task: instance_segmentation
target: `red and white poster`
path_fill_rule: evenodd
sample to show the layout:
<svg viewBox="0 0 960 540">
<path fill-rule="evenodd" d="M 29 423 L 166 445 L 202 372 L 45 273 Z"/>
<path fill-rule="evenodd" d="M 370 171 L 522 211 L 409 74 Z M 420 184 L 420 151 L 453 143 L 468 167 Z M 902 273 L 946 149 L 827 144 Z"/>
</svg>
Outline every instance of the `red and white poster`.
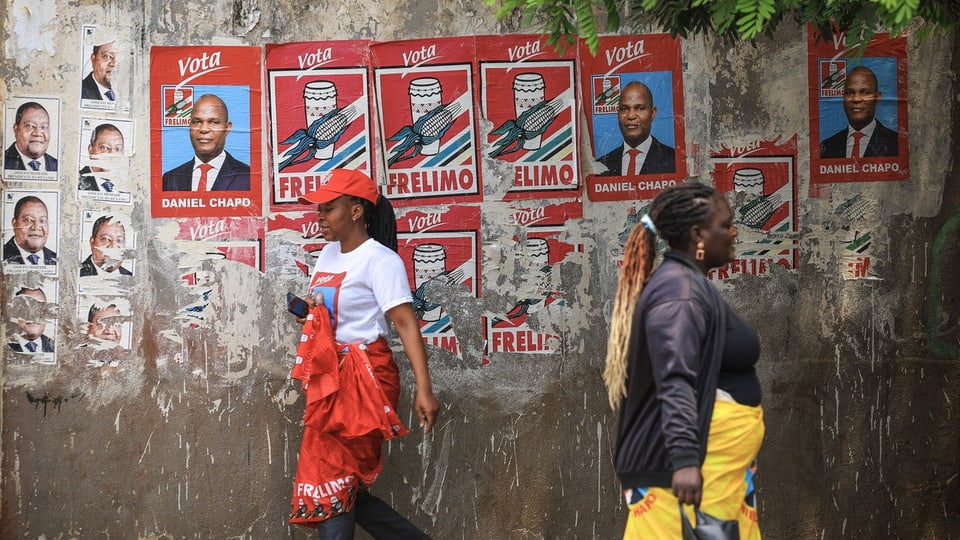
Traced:
<svg viewBox="0 0 960 540">
<path fill-rule="evenodd" d="M 909 178 L 909 162 L 907 102 L 906 37 L 890 38 L 888 34 L 876 34 L 859 58 L 856 46 L 847 46 L 845 33 L 838 33 L 830 38 L 822 37 L 812 26 L 808 33 L 808 77 L 809 83 L 811 183 L 856 182 L 902 180 Z"/>
<path fill-rule="evenodd" d="M 727 194 L 739 232 L 735 260 L 709 273 L 710 279 L 722 281 L 741 275 L 767 275 L 775 265 L 788 269 L 796 269 L 799 261 L 798 193 L 797 160 L 797 136 L 785 141 L 755 141 L 744 146 L 723 148 L 711 156 L 715 188 L 721 193 Z"/>
<path fill-rule="evenodd" d="M 484 332 L 486 347 L 483 363 L 490 363 L 490 354 L 502 353 L 551 354 L 563 350 L 563 339 L 561 335 L 539 330 L 527 322 L 530 316 L 544 309 L 570 309 L 562 291 L 554 284 L 559 282 L 558 276 L 553 274 L 553 268 L 574 251 L 583 251 L 583 245 L 569 243 L 568 221 L 582 218 L 582 205 L 579 200 L 544 204 L 540 201 L 515 202 L 510 222 L 522 228 L 523 238 L 516 238 L 516 256 L 520 263 L 521 272 L 518 290 L 526 293 L 515 299 L 514 303 L 498 315 L 484 317 Z"/>
<path fill-rule="evenodd" d="M 373 178 L 373 133 L 368 73 L 369 42 L 363 41 L 330 41 L 326 42 L 304 42 L 268 46 L 266 56 L 269 92 L 271 180 L 271 211 L 284 211 L 302 209 L 297 203 L 297 197 L 315 190 L 326 181 L 330 170 L 337 168 L 361 170 Z"/>
<path fill-rule="evenodd" d="M 576 50 L 571 47 L 562 56 L 546 43 L 546 37 L 538 35 L 503 35 L 499 36 L 479 36 L 477 40 L 481 116 L 493 125 L 484 135 L 483 151 L 487 157 L 509 166 L 512 173 L 505 199 L 553 197 L 575 197 L 579 195 L 579 138 L 577 116 L 579 110 L 576 73 Z"/>
<path fill-rule="evenodd" d="M 151 196 L 153 217 L 215 217 L 260 215 L 262 206 L 261 135 L 261 49 L 257 47 L 225 46 L 203 46 L 199 47 L 152 47 L 150 67 L 151 105 Z"/>
<path fill-rule="evenodd" d="M 377 115 L 382 147 L 381 160 L 385 165 L 387 184 L 383 192 L 396 206 L 457 202 L 474 202 L 482 200 L 482 189 L 478 166 L 478 150 L 475 111 L 474 64 L 476 53 L 475 39 L 468 37 L 404 41 L 376 44 L 371 47 Z"/>
<path fill-rule="evenodd" d="M 203 243 L 206 247 L 206 253 L 199 258 L 227 260 L 239 263 L 264 271 L 264 233 L 265 223 L 263 218 L 194 218 L 180 221 L 176 240 Z"/>
<path fill-rule="evenodd" d="M 464 292 L 475 298 L 480 296 L 480 216 L 478 207 L 465 205 L 448 207 L 440 206 L 428 209 L 410 207 L 397 209 L 398 253 L 405 262 L 413 298 L 413 306 L 418 318 L 425 343 L 446 350 L 459 356 L 462 352 L 451 319 L 435 291 L 430 291 L 430 284 L 435 281 L 446 286 L 463 287 Z"/>
<path fill-rule="evenodd" d="M 586 181 L 588 198 L 593 201 L 616 201 L 654 198 L 661 191 L 686 177 L 685 133 L 683 115 L 683 89 L 680 39 L 663 34 L 600 37 L 597 55 L 591 55 L 585 43 L 580 44 L 581 73 L 585 115 L 593 154 Z"/>
<path fill-rule="evenodd" d="M 274 214 L 267 220 L 267 229 L 270 240 L 271 252 L 276 254 L 280 261 L 280 268 L 270 268 L 270 272 L 290 273 L 292 268 L 296 268 L 297 272 L 305 276 L 311 276 L 316 255 L 326 243 L 321 233 L 317 219 L 317 213 L 315 209 L 302 212 L 287 212 Z"/>
</svg>

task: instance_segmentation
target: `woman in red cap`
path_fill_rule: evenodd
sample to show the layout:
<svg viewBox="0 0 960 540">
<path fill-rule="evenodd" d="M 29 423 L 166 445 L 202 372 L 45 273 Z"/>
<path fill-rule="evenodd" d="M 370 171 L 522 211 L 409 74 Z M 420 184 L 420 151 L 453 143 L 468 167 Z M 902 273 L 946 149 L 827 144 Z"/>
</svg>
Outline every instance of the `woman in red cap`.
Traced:
<svg viewBox="0 0 960 540">
<path fill-rule="evenodd" d="M 435 422 L 440 406 L 432 390 L 424 346 L 403 261 L 396 252 L 396 223 L 392 207 L 379 194 L 375 181 L 360 171 L 336 169 L 321 188 L 300 198 L 302 204 L 317 204 L 319 229 L 327 243 L 320 252 L 311 279 L 307 301 L 312 307 L 306 318 L 292 378 L 301 379 L 307 402 L 304 418 L 304 430 L 293 492 L 291 522 L 318 528 L 322 539 L 353 539 L 356 523 L 376 538 L 428 538 L 425 534 L 385 503 L 366 491 L 383 469 L 381 446 L 385 440 L 408 433 L 395 412 L 399 398 L 399 372 L 385 337 L 389 331 L 388 320 L 398 333 L 416 380 L 415 411 L 421 427 L 428 433 Z"/>
</svg>

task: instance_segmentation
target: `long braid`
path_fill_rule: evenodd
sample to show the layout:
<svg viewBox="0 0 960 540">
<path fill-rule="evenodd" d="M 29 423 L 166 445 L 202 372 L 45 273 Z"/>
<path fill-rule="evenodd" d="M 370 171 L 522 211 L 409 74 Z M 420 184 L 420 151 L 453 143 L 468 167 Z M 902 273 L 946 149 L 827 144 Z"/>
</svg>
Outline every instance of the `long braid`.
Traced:
<svg viewBox="0 0 960 540">
<path fill-rule="evenodd" d="M 690 182 L 677 185 L 661 192 L 652 203 L 650 214 L 656 233 L 652 232 L 641 222 L 632 229 L 626 243 L 611 323 L 611 328 L 603 377 L 611 407 L 616 410 L 627 393 L 626 385 L 628 365 L 628 351 L 634 312 L 644 286 L 651 276 L 656 253 L 656 238 L 658 234 L 671 248 L 678 249 L 684 247 L 689 238 L 690 228 L 694 225 L 706 223 L 712 208 L 712 202 L 718 195 L 711 186 Z"/>
<path fill-rule="evenodd" d="M 638 299 L 652 268 L 656 249 L 656 235 L 651 232 L 640 222 L 632 230 L 626 243 L 611 323 L 611 332 L 609 338 L 603 379 L 607 388 L 610 405 L 615 410 L 626 393 L 627 363 L 627 354 L 634 310 Z"/>
</svg>

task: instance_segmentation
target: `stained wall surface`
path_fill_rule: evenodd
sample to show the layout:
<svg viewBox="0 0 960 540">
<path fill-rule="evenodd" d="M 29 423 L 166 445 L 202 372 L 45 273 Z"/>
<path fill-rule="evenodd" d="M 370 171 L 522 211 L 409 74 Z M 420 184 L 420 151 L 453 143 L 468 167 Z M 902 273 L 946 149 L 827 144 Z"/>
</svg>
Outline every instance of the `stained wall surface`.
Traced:
<svg viewBox="0 0 960 540">
<path fill-rule="evenodd" d="M 121 297 L 128 348 L 105 348 L 87 338 L 89 300 L 78 294 L 77 270 L 87 249 L 88 212 L 114 208 L 103 201 L 79 200 L 72 174 L 51 184 L 4 179 L 4 193 L 53 189 L 58 199 L 59 270 L 53 279 L 57 300 L 38 307 L 15 295 L 21 288 L 51 283 L 49 275 L 3 273 L 5 338 L 17 334 L 17 320 L 46 319 L 57 340 L 56 363 L 43 364 L 7 350 L 3 355 L 0 538 L 307 538 L 308 531 L 287 525 L 304 406 L 299 384 L 288 380 L 299 330 L 282 302 L 285 292 L 303 290 L 307 278 L 293 265 L 295 247 L 267 236 L 262 243 L 264 270 L 209 255 L 212 241 L 184 240 L 179 219 L 150 217 L 149 50 L 154 45 L 242 45 L 352 39 L 385 41 L 522 32 L 517 26 L 494 22 L 493 9 L 476 2 L 86 2 L 12 0 L 0 8 L 4 52 L 0 101 L 22 96 L 60 97 L 59 150 L 62 169 L 76 171 L 85 133 L 77 107 L 83 68 L 81 27 L 86 24 L 116 29 L 124 46 L 118 75 L 130 92 L 120 109 L 99 115 L 135 123 L 127 226 L 137 234 L 122 256 L 137 263 Z M 784 237 L 797 245 L 796 266 L 744 272 L 716 282 L 728 300 L 759 332 L 763 349 L 760 370 L 767 434 L 759 460 L 760 521 L 767 538 L 955 538 L 960 527 L 960 432 L 957 425 L 960 384 L 960 287 L 953 278 L 960 251 L 960 179 L 955 169 L 957 127 L 956 37 L 907 38 L 910 176 L 902 181 L 811 184 L 806 32 L 786 25 L 773 41 L 733 47 L 701 37 L 682 41 L 686 169 L 701 181 L 713 181 L 711 155 L 723 148 L 749 148 L 760 141 L 795 141 L 797 231 Z M 480 321 L 537 295 L 517 246 L 524 234 L 512 206 L 487 196 L 481 204 L 483 288 L 478 295 L 438 282 L 426 294 L 441 301 L 452 322 L 460 354 L 438 345 L 429 347 L 434 388 L 444 407 L 432 434 L 414 433 L 386 444 L 386 470 L 372 490 L 436 538 L 618 538 L 627 514 L 611 465 L 617 425 L 600 378 L 617 275 L 617 254 L 642 204 L 635 201 L 595 202 L 582 196 L 582 215 L 565 222 L 564 242 L 577 246 L 541 277 L 564 299 L 528 315 L 533 334 L 557 338 L 549 351 L 489 353 Z M 409 424 L 414 381 L 400 349 L 402 418 Z M 867 254 L 848 250 L 867 234 L 871 240 Z M 507 188 L 492 181 L 484 189 L 494 196 Z M 5 239 L 11 214 L 4 212 Z"/>
</svg>

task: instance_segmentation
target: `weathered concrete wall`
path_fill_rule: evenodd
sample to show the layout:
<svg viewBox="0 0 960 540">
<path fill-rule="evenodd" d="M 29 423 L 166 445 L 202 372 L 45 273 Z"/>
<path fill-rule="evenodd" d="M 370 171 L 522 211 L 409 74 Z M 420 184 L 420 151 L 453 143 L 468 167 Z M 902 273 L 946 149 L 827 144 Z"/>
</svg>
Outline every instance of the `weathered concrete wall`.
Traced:
<svg viewBox="0 0 960 540">
<path fill-rule="evenodd" d="M 139 265 L 130 303 L 133 348 L 124 352 L 84 347 L 84 322 L 77 314 L 75 261 L 79 260 L 81 211 L 72 180 L 61 181 L 59 301 L 51 308 L 57 323 L 59 366 L 20 365 L 6 352 L 3 374 L 0 538 L 306 538 L 305 530 L 288 528 L 289 494 L 299 440 L 302 397 L 288 378 L 297 330 L 280 301 L 287 290 L 301 290 L 304 279 L 284 266 L 284 249 L 266 242 L 267 273 L 221 261 L 196 259 L 198 249 L 172 240 L 175 221 L 149 218 L 148 50 L 151 45 L 250 44 L 360 38 L 378 41 L 519 31 L 493 23 L 493 10 L 476 2 L 328 2 L 106 3 L 14 0 L 1 7 L 4 51 L 2 101 L 14 95 L 59 95 L 68 104 L 79 99 L 79 26 L 88 23 L 119 28 L 132 52 L 123 71 L 131 86 L 130 117 L 139 122 L 131 168 L 139 178 L 129 216 L 139 240 L 130 255 Z M 701 38 L 684 41 L 686 122 L 690 166 L 708 179 L 708 149 L 798 135 L 801 261 L 799 268 L 724 282 L 726 298 L 759 330 L 764 351 L 761 368 L 767 429 L 758 479 L 762 527 L 767 538 L 953 538 L 960 529 L 960 431 L 956 430 L 960 388 L 960 286 L 952 279 L 960 251 L 960 181 L 955 165 L 958 118 L 956 39 L 908 40 L 911 177 L 908 181 L 833 185 L 810 194 L 805 34 L 785 27 L 774 42 L 731 48 Z M 610 465 L 616 427 L 600 379 L 617 268 L 612 257 L 628 225 L 629 203 L 592 203 L 584 198 L 584 218 L 568 225 L 571 242 L 585 247 L 553 268 L 551 284 L 567 298 L 567 311 L 539 311 L 531 323 L 565 339 L 561 353 L 545 355 L 502 354 L 481 367 L 480 317 L 512 303 L 526 286 L 513 253 L 516 230 L 505 224 L 506 206 L 485 202 L 483 246 L 485 277 L 481 301 L 454 288 L 442 292 L 463 349 L 462 358 L 431 348 L 434 387 L 444 405 L 437 429 L 427 437 L 415 433 L 387 445 L 387 468 L 374 490 L 436 538 L 612 538 L 620 536 L 626 512 Z M 839 245 L 850 228 L 874 232 L 874 280 L 843 280 Z M 197 295 L 178 279 L 187 267 L 211 272 L 210 318 L 194 329 L 178 316 Z M 61 154 L 69 170 L 79 144 L 78 118 L 67 106 L 61 120 Z M 28 278 L 4 276 L 4 322 L 19 314 L 9 289 Z M 868 209 L 852 220 L 836 208 L 858 194 Z M 409 414 L 413 379 L 401 358 L 405 387 L 401 409 Z"/>
</svg>

